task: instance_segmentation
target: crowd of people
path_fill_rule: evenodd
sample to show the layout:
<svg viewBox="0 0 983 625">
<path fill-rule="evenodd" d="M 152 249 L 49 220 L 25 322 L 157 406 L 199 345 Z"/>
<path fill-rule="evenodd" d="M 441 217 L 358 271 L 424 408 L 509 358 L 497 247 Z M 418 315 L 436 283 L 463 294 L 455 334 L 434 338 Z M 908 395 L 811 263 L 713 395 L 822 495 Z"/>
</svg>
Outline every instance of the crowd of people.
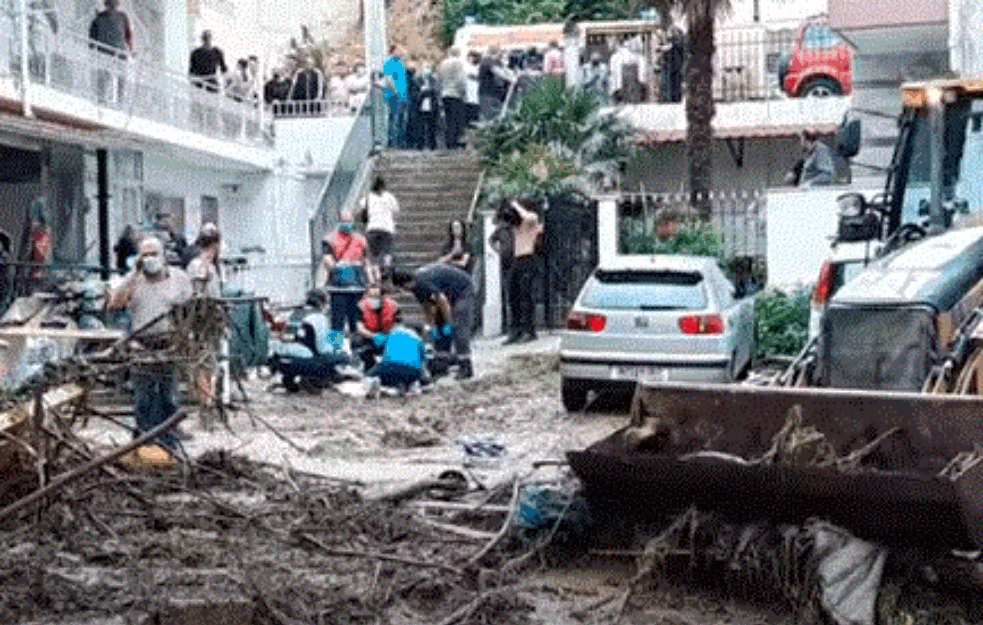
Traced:
<svg viewBox="0 0 983 625">
<path fill-rule="evenodd" d="M 657 96 L 663 102 L 681 102 L 686 35 L 675 26 L 668 31 L 665 41 L 654 48 L 655 61 L 646 56 L 642 40 L 637 36 L 617 42 L 612 48 L 595 45 L 580 52 L 577 67 L 567 72 L 567 56 L 559 42 L 553 40 L 544 50 L 534 47 L 506 51 L 493 45 L 482 53 L 452 47 L 438 64 L 414 55 L 407 58 L 399 45 L 393 45 L 381 69 L 374 77 L 373 83 L 382 90 L 389 108 L 389 146 L 400 149 L 462 148 L 468 129 L 477 122 L 486 122 L 499 117 L 511 91 L 523 92 L 546 77 L 568 84 L 573 80 L 579 87 L 592 92 L 604 103 L 640 103 Z M 652 62 L 658 70 L 661 84 L 653 84 Z"/>
</svg>

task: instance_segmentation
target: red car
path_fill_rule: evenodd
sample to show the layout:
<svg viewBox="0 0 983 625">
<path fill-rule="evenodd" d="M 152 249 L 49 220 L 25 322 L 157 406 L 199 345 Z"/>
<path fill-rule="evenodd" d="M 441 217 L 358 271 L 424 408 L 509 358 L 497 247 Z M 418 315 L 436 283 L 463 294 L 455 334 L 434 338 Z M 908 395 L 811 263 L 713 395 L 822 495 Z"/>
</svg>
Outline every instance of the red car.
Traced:
<svg viewBox="0 0 983 625">
<path fill-rule="evenodd" d="M 792 52 L 784 57 L 779 73 L 779 79 L 782 89 L 792 97 L 821 97 L 850 94 L 853 86 L 853 47 L 830 28 L 824 16 L 809 18 L 799 29 Z"/>
</svg>

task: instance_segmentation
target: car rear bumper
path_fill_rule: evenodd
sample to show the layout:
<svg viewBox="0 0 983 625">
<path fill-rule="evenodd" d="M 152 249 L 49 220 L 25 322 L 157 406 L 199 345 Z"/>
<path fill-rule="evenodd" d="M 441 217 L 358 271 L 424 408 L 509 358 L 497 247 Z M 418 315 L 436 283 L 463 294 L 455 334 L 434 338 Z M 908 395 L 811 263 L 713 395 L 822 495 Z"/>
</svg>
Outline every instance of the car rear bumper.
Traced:
<svg viewBox="0 0 983 625">
<path fill-rule="evenodd" d="M 638 358 L 616 358 L 593 356 L 560 352 L 560 373 L 563 378 L 612 383 L 632 383 L 642 379 L 681 382 L 730 382 L 731 363 L 729 358 L 718 356 L 688 357 L 684 360 L 669 358 L 654 359 Z"/>
</svg>

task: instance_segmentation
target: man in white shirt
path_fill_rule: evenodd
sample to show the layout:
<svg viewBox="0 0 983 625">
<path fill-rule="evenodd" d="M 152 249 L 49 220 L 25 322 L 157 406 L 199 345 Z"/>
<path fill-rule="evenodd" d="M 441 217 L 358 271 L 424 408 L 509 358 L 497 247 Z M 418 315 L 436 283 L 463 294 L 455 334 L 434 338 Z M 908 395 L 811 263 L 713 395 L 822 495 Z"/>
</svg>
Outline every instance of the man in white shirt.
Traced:
<svg viewBox="0 0 983 625">
<path fill-rule="evenodd" d="M 441 83 L 441 96 L 445 118 L 445 144 L 448 149 L 463 147 L 460 141 L 465 125 L 465 101 L 467 76 L 465 65 L 458 48 L 451 48 L 447 57 L 440 63 L 438 71 Z"/>
</svg>

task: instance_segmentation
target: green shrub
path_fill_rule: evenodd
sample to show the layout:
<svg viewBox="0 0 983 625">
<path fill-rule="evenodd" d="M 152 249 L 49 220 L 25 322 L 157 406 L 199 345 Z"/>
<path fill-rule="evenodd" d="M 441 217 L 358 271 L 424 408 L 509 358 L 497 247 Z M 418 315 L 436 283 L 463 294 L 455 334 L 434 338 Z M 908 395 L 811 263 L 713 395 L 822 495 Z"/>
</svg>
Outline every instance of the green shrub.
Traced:
<svg viewBox="0 0 983 625">
<path fill-rule="evenodd" d="M 758 359 L 776 355 L 795 356 L 804 346 L 807 341 L 810 310 L 810 293 L 803 289 L 789 295 L 777 290 L 763 293 L 756 298 L 755 305 L 756 329 L 756 355 Z"/>
<path fill-rule="evenodd" d="M 623 253 L 630 254 L 684 254 L 702 256 L 709 256 L 722 259 L 725 252 L 722 239 L 710 223 L 692 222 L 680 225 L 673 236 L 661 238 L 648 231 L 640 220 L 622 220 L 620 232 L 620 248 Z"/>
</svg>

